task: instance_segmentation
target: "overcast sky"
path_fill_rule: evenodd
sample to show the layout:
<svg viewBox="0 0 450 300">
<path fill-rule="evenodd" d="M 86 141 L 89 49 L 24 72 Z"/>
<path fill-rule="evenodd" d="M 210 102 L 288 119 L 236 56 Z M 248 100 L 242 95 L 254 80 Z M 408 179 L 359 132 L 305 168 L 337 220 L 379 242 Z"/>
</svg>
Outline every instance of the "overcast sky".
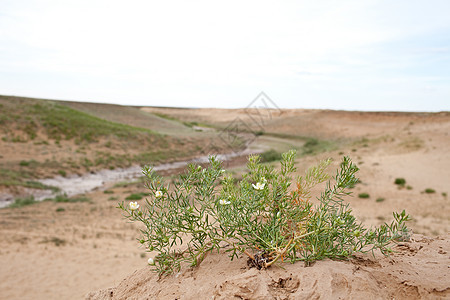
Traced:
<svg viewBox="0 0 450 300">
<path fill-rule="evenodd" d="M 322 108 L 356 110 L 434 111 L 450 110 L 450 0 L 365 1 L 242 1 L 128 1 L 0 0 L 0 94 L 56 99 L 156 106 L 207 107 L 236 108 L 245 107 L 263 90 L 280 108 Z"/>
</svg>

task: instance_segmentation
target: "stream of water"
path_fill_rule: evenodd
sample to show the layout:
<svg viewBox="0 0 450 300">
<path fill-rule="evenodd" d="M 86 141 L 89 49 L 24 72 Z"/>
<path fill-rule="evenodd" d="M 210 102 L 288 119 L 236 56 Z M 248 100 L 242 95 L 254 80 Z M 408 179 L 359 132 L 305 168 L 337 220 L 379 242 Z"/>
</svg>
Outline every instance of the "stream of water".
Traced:
<svg viewBox="0 0 450 300">
<path fill-rule="evenodd" d="M 90 192 L 96 189 L 105 187 L 112 184 L 122 181 L 128 181 L 139 178 L 142 174 L 142 168 L 139 166 L 134 166 L 127 168 L 117 168 L 112 170 L 106 169 L 91 173 L 87 173 L 80 176 L 74 175 L 65 177 L 59 176 L 52 178 L 36 180 L 46 185 L 59 188 L 61 193 L 66 194 L 70 197 Z M 185 166 L 189 163 L 204 163 L 208 162 L 208 156 L 203 156 L 194 159 L 169 163 L 161 164 L 154 167 L 155 171 L 169 170 L 181 168 Z M 26 192 L 34 196 L 35 201 L 41 201 L 47 198 L 51 198 L 57 195 L 50 190 L 26 189 Z M 255 152 L 247 149 L 241 152 L 235 152 L 228 154 L 218 154 L 217 158 L 224 162 L 234 158 L 247 155 Z M 0 208 L 10 205 L 14 200 L 11 194 L 0 195 Z"/>
</svg>

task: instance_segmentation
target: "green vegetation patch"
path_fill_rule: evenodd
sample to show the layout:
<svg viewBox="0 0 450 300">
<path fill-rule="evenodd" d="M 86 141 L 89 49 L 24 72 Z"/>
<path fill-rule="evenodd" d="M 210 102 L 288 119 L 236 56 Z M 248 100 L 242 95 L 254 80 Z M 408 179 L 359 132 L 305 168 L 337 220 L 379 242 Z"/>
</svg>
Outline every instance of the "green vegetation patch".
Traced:
<svg viewBox="0 0 450 300">
<path fill-rule="evenodd" d="M 368 198 L 371 196 L 367 193 L 361 193 L 357 195 L 359 196 L 357 197 L 364 199 Z"/>
<path fill-rule="evenodd" d="M 74 138 L 78 141 L 95 142 L 100 136 L 115 136 L 121 139 L 129 140 L 135 138 L 138 133 L 156 134 L 150 130 L 112 122 L 104 120 L 86 113 L 61 105 L 51 102 L 36 103 L 28 109 L 30 113 L 37 117 L 47 132 L 48 136 L 53 139 L 59 140 L 63 138 L 67 140 Z"/>
<path fill-rule="evenodd" d="M 394 182 L 396 185 L 404 186 L 406 184 L 406 180 L 403 178 L 396 178 Z"/>
<path fill-rule="evenodd" d="M 59 191 L 59 188 L 43 184 L 37 181 L 30 180 L 34 175 L 33 171 L 27 170 L 15 170 L 0 168 L 0 186 L 21 186 L 34 189 L 46 189 L 51 190 L 55 192 Z"/>
<path fill-rule="evenodd" d="M 308 138 L 304 145 L 301 148 L 302 155 L 314 155 L 323 152 L 330 151 L 336 148 L 336 146 L 334 142 L 326 140 L 321 140 L 314 138 Z"/>
<path fill-rule="evenodd" d="M 31 167 L 36 167 L 40 164 L 35 160 L 28 160 L 30 161 L 25 160 L 21 160 L 19 163 L 20 166 Z"/>
<path fill-rule="evenodd" d="M 277 161 L 281 160 L 282 156 L 281 153 L 280 153 L 273 149 L 269 150 L 268 150 L 260 154 L 261 160 L 261 162 L 270 162 Z"/>
<path fill-rule="evenodd" d="M 37 203 L 32 195 L 27 197 L 20 198 L 16 198 L 14 203 L 10 204 L 9 207 L 16 208 L 17 208 L 21 207 L 26 206 Z"/>
<path fill-rule="evenodd" d="M 5 126 L 4 130 L 7 135 L 3 140 L 10 141 L 28 141 L 21 136 L 12 136 L 11 129 L 20 129 L 30 141 L 35 138 L 39 129 L 44 129 L 50 139 L 58 141 L 64 139 L 68 140 L 74 139 L 78 142 L 96 142 L 100 137 L 107 136 L 114 136 L 122 140 L 129 141 L 133 141 L 145 139 L 159 135 L 151 130 L 108 121 L 58 103 L 54 101 L 2 96 L 0 96 L 0 100 L 4 103 L 1 111 L 0 109 L 0 122 Z"/>
<path fill-rule="evenodd" d="M 134 193 L 130 195 L 125 198 L 125 200 L 140 200 L 144 197 L 150 195 L 147 193 Z"/>
<path fill-rule="evenodd" d="M 161 118 L 168 120 L 174 121 L 181 122 L 180 120 L 174 117 L 161 113 L 155 112 L 153 112 L 151 113 Z"/>
<path fill-rule="evenodd" d="M 435 193 L 435 190 L 431 188 L 427 188 L 426 190 L 425 188 L 425 193 L 432 194 L 430 193 Z"/>
<path fill-rule="evenodd" d="M 68 203 L 83 202 L 87 202 L 91 201 L 91 199 L 83 195 L 75 197 L 69 197 L 65 194 L 61 194 L 63 195 L 58 195 L 54 198 L 53 199 L 51 198 L 45 200 L 50 201 L 51 201 L 59 203 Z"/>
<path fill-rule="evenodd" d="M 20 184 L 23 186 L 28 188 L 39 189 L 47 190 L 51 190 L 54 192 L 58 192 L 60 189 L 58 187 L 46 185 L 40 182 L 36 181 L 27 181 L 23 183 Z"/>
<path fill-rule="evenodd" d="M 52 243 L 56 246 L 63 246 L 67 244 L 67 241 L 63 239 L 57 237 L 53 237 L 50 239 L 46 238 L 42 241 L 39 243 Z"/>
</svg>

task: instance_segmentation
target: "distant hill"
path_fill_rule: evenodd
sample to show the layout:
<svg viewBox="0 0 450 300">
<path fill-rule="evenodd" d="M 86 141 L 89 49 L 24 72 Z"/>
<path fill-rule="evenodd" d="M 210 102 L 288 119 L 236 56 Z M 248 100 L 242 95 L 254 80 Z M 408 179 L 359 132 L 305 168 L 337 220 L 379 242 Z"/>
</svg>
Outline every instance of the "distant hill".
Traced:
<svg viewBox="0 0 450 300">
<path fill-rule="evenodd" d="M 182 160 L 200 155 L 201 148 L 216 134 L 215 132 L 201 133 L 177 120 L 171 120 L 143 111 L 138 107 L 104 104 L 70 102 L 6 96 L 0 96 L 0 188 L 14 189 L 19 192 L 20 187 L 42 188 L 34 179 L 59 175 L 67 176 L 73 173 L 79 174 L 100 169 L 112 169 L 118 167 L 126 167 L 136 164 L 156 164 L 169 161 Z"/>
</svg>

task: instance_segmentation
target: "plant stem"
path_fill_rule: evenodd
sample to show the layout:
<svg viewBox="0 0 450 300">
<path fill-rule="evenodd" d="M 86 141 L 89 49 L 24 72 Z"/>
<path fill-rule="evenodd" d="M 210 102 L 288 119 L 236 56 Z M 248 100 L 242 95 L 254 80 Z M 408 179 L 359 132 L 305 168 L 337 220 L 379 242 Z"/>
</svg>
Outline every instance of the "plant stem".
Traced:
<svg viewBox="0 0 450 300">
<path fill-rule="evenodd" d="M 273 260 L 267 263 L 266 261 L 265 265 L 265 268 L 267 268 L 277 261 L 278 259 L 284 255 L 287 251 L 290 245 L 295 241 L 299 239 L 315 233 L 315 231 L 313 231 L 299 236 L 297 237 L 292 237 L 289 241 L 285 248 L 280 252 L 278 254 Z"/>
</svg>

